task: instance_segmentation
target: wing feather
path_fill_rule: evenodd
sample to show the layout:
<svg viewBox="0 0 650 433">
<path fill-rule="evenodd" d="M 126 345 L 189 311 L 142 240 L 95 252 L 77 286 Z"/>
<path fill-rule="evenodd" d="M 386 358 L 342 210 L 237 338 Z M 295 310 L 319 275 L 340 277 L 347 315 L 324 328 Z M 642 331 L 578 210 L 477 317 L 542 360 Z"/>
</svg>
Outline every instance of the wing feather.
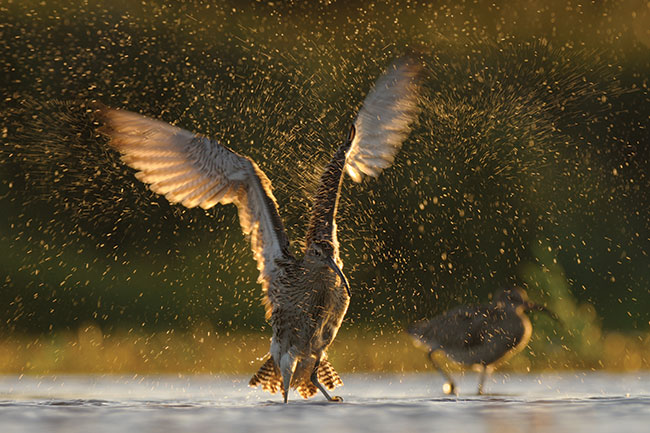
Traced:
<svg viewBox="0 0 650 433">
<path fill-rule="evenodd" d="M 356 182 L 360 182 L 363 174 L 377 177 L 383 170 L 391 165 L 403 142 L 411 130 L 410 126 L 417 116 L 419 112 L 417 101 L 419 86 L 419 78 L 422 68 L 420 63 L 410 57 L 403 57 L 390 65 L 388 69 L 378 80 L 373 89 L 366 98 L 354 122 L 356 133 L 347 158 L 346 170 L 349 176 Z"/>
<path fill-rule="evenodd" d="M 136 170 L 136 178 L 149 185 L 151 190 L 166 197 L 172 203 L 180 203 L 189 208 L 199 206 L 207 210 L 219 203 L 233 203 L 237 206 L 241 227 L 244 233 L 250 236 L 253 251 L 260 273 L 260 281 L 266 290 L 276 268 L 276 261 L 290 256 L 288 239 L 278 212 L 270 181 L 253 161 L 234 152 L 213 140 L 154 119 L 130 112 L 103 107 L 97 112 L 104 122 L 103 132 L 110 138 L 109 145 L 121 153 L 123 161 Z"/>
<path fill-rule="evenodd" d="M 337 246 L 335 217 L 337 212 L 339 195 L 344 169 L 357 182 L 361 181 L 362 173 L 375 177 L 379 176 L 380 172 L 391 165 L 402 143 L 410 131 L 410 125 L 417 115 L 417 101 L 418 79 L 421 68 L 420 64 L 410 58 L 403 58 L 394 62 L 378 80 L 366 98 L 358 114 L 347 140 L 340 145 L 322 174 L 315 197 L 306 239 L 306 247 L 318 240 L 327 240 Z"/>
</svg>

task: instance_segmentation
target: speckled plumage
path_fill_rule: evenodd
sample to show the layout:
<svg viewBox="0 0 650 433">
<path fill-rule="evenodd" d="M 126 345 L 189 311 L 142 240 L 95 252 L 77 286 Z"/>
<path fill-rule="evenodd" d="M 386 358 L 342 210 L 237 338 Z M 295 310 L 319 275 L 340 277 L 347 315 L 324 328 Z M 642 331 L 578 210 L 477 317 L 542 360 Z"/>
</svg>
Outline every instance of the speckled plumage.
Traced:
<svg viewBox="0 0 650 433">
<path fill-rule="evenodd" d="M 332 389 L 343 384 L 327 359 L 326 351 L 338 332 L 350 301 L 350 289 L 342 271 L 335 221 L 343 171 L 347 170 L 354 181 L 360 181 L 362 173 L 375 176 L 391 165 L 417 114 L 417 80 L 421 67 L 418 62 L 406 57 L 393 63 L 368 95 L 347 138 L 334 155 L 322 175 L 314 201 L 303 258 L 294 257 L 289 248 L 289 243 L 268 178 L 251 159 L 241 156 L 215 141 L 168 124 L 126 111 L 102 107 L 97 111 L 104 124 L 103 131 L 110 138 L 109 145 L 121 152 L 123 161 L 137 170 L 136 177 L 149 185 L 151 190 L 163 195 L 172 203 L 180 203 L 187 207 L 201 206 L 206 209 L 218 204 L 234 203 L 237 207 L 242 230 L 250 236 L 253 251 L 260 273 L 259 281 L 262 285 L 266 315 L 273 329 L 269 356 L 249 383 L 272 393 L 282 390 L 286 403 L 289 388 L 295 388 L 303 398 L 312 397 L 319 388 L 329 400 L 333 400 L 322 386 Z"/>
</svg>

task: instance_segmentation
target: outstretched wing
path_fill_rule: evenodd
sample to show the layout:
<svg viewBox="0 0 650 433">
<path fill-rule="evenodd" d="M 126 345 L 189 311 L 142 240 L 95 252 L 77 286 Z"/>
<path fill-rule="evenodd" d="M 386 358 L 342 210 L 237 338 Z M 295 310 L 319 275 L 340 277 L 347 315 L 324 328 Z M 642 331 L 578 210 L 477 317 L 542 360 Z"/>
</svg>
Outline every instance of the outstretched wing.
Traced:
<svg viewBox="0 0 650 433">
<path fill-rule="evenodd" d="M 391 64 L 385 73 L 379 78 L 371 92 L 367 96 L 354 123 L 356 133 L 347 158 L 346 169 L 350 177 L 356 182 L 360 182 L 363 174 L 377 177 L 381 171 L 391 165 L 404 140 L 410 132 L 410 126 L 418 114 L 417 98 L 419 87 L 419 76 L 423 67 L 418 61 L 410 57 L 403 57 Z"/>
<path fill-rule="evenodd" d="M 137 171 L 136 177 L 148 185 L 151 190 L 166 197 L 172 203 L 179 203 L 188 208 L 199 206 L 207 210 L 218 203 L 234 203 L 238 209 L 240 223 L 244 233 L 250 235 L 253 251 L 260 273 L 260 279 L 266 289 L 276 266 L 276 260 L 289 256 L 288 241 L 284 227 L 278 213 L 276 201 L 272 193 L 270 181 L 253 161 L 204 136 L 197 135 L 177 127 L 130 112 L 103 107 L 98 110 L 98 115 L 105 123 L 101 130 L 110 138 L 109 145 L 121 153 L 123 161 Z"/>
<path fill-rule="evenodd" d="M 337 245 L 335 220 L 343 170 L 347 170 L 348 174 L 358 183 L 361 179 L 361 173 L 377 176 L 381 170 L 391 165 L 397 152 L 410 131 L 410 125 L 418 114 L 417 104 L 418 80 L 421 69 L 421 64 L 408 56 L 394 62 L 378 80 L 366 98 L 346 141 L 339 147 L 321 176 L 314 202 L 306 242 L 307 247 L 315 241 L 324 240 Z"/>
</svg>

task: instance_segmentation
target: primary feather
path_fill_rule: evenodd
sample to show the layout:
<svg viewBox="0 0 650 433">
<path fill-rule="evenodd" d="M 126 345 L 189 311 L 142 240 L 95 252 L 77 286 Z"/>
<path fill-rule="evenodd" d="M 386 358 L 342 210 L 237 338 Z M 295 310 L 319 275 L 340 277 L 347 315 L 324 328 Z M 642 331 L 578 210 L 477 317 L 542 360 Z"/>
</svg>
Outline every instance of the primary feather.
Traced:
<svg viewBox="0 0 650 433">
<path fill-rule="evenodd" d="M 422 68 L 420 63 L 410 57 L 404 57 L 394 62 L 378 80 L 367 96 L 354 122 L 356 133 L 348 155 L 346 169 L 349 176 L 356 182 L 360 182 L 363 174 L 376 177 L 394 162 L 394 158 L 411 129 L 411 125 L 418 113 L 417 99 L 419 86 L 418 79 Z"/>
<path fill-rule="evenodd" d="M 172 203 L 180 203 L 189 209 L 198 206 L 208 209 L 218 204 L 234 203 L 238 209 L 240 223 L 244 233 L 250 235 L 252 248 L 260 273 L 260 278 L 266 290 L 276 271 L 276 261 L 289 255 L 289 244 L 283 224 L 279 216 L 270 181 L 253 161 L 232 151 L 214 140 L 132 112 L 101 107 L 98 114 L 106 121 L 102 131 L 110 138 L 109 145 L 121 153 L 123 161 L 137 171 L 136 177 L 148 185 L 151 190 L 166 197 Z"/>
</svg>

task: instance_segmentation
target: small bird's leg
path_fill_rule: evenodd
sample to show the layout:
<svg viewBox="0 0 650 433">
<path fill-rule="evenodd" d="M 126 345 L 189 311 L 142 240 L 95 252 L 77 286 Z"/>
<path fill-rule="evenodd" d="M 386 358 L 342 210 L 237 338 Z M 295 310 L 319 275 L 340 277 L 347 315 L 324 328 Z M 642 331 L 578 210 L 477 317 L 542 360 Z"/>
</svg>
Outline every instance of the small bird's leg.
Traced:
<svg viewBox="0 0 650 433">
<path fill-rule="evenodd" d="M 446 380 L 447 382 L 443 387 L 443 391 L 447 394 L 456 394 L 457 389 L 455 384 L 453 380 L 449 374 L 436 362 L 433 356 L 434 351 L 428 351 L 428 358 L 434 366 Z"/>
<path fill-rule="evenodd" d="M 480 395 L 484 394 L 483 393 L 483 388 L 486 377 L 490 374 L 492 369 L 488 366 L 484 365 L 480 365 L 482 366 L 482 370 L 480 375 L 477 394 Z"/>
<path fill-rule="evenodd" d="M 344 400 L 339 396 L 330 396 L 323 385 L 319 382 L 318 377 L 318 370 L 320 363 L 320 358 L 318 358 L 315 364 L 314 369 L 310 377 L 311 382 L 317 387 L 326 398 L 330 402 L 341 402 Z"/>
</svg>

